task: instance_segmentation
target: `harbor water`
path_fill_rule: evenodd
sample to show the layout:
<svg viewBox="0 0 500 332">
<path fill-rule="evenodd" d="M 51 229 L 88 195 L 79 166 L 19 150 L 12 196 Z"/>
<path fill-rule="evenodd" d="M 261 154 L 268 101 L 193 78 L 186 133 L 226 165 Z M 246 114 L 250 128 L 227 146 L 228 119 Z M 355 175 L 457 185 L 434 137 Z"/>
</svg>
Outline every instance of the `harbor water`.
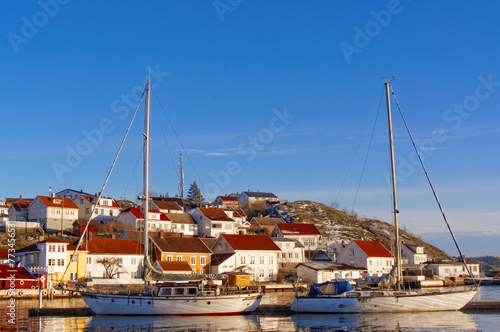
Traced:
<svg viewBox="0 0 500 332">
<path fill-rule="evenodd" d="M 0 311 L 2 315 L 0 327 L 2 331 L 190 331 L 316 331 L 474 331 L 498 331 L 500 324 L 500 312 L 444 312 L 381 314 L 305 314 L 283 315 L 278 314 L 223 316 L 213 316 L 145 317 L 123 316 L 93 316 L 83 317 L 79 316 L 49 317 L 29 317 L 27 309 L 38 306 L 38 299 L 15 300 L 14 316 L 8 300 L 2 300 Z M 474 300 L 492 302 L 500 302 L 500 286 L 483 286 Z M 62 299 L 44 300 L 44 307 L 85 307 L 84 301 L 78 297 Z M 294 293 L 271 293 L 264 296 L 263 304 L 286 304 L 291 302 Z"/>
</svg>

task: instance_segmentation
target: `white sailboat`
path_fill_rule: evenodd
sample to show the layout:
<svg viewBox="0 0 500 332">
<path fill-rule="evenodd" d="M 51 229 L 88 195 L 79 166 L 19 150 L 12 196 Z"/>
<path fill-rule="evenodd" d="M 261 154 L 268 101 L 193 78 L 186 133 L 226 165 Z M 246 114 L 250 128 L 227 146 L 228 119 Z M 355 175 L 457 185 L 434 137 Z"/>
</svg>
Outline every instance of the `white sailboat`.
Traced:
<svg viewBox="0 0 500 332">
<path fill-rule="evenodd" d="M 220 287 L 212 281 L 202 280 L 175 282 L 157 282 L 154 289 L 148 290 L 146 282 L 144 292 L 139 294 L 106 294 L 87 291 L 81 291 L 80 293 L 85 302 L 94 313 L 101 315 L 220 315 L 250 313 L 258 307 L 262 298 L 262 293 L 259 289 L 237 290 L 230 291 Z M 143 241 L 144 249 L 144 268 L 154 269 L 149 259 L 148 248 L 148 220 L 149 202 L 149 164 L 150 118 L 150 94 L 151 84 L 149 80 L 146 87 L 145 120 L 144 145 L 144 214 L 144 237 Z"/>
<path fill-rule="evenodd" d="M 340 281 L 335 283 L 335 290 L 327 294 L 300 296 L 295 297 L 291 306 L 292 311 L 304 313 L 353 313 L 376 312 L 402 312 L 459 310 L 463 307 L 474 297 L 478 290 L 478 286 L 464 286 L 448 288 L 442 288 L 436 291 L 407 291 L 402 288 L 401 252 L 399 235 L 398 212 L 396 189 L 395 163 L 390 98 L 390 82 L 385 82 L 386 92 L 391 160 L 393 208 L 396 247 L 395 268 L 395 288 L 387 290 L 354 290 Z M 429 182 L 437 199 L 431 182 Z"/>
</svg>

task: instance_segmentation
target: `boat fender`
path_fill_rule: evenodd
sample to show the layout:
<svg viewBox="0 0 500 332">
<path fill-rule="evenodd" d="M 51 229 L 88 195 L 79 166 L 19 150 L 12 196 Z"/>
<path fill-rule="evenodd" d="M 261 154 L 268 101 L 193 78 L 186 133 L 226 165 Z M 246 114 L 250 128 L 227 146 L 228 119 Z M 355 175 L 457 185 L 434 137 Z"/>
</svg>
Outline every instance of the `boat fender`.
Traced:
<svg viewBox="0 0 500 332">
<path fill-rule="evenodd" d="M 33 290 L 36 289 L 36 286 L 31 286 L 32 291 Z"/>
<path fill-rule="evenodd" d="M 19 283 L 21 285 L 25 284 L 24 283 L 24 280 L 20 280 Z"/>
<path fill-rule="evenodd" d="M 23 296 L 24 294 L 24 290 L 23 292 L 22 290 L 18 292 L 19 297 L 20 296 Z"/>
<path fill-rule="evenodd" d="M 56 291 L 54 290 L 52 290 L 51 294 L 54 295 L 56 294 Z"/>
<path fill-rule="evenodd" d="M 68 292 L 66 290 L 62 290 L 62 294 L 66 294 Z"/>
<path fill-rule="evenodd" d="M 48 294 L 47 291 L 48 290 L 43 290 L 42 293 L 43 296 L 46 296 Z"/>
</svg>

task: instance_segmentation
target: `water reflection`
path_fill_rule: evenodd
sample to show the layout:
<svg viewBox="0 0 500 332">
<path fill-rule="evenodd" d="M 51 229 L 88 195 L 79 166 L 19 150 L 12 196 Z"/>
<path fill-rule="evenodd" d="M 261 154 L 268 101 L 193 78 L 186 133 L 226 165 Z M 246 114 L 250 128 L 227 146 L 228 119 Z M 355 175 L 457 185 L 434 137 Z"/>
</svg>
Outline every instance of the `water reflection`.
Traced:
<svg viewBox="0 0 500 332">
<path fill-rule="evenodd" d="M 237 315 L 239 316 L 150 316 L 143 317 L 133 316 L 93 316 L 88 328 L 94 331 L 137 331 L 164 330 L 180 332 L 185 331 L 193 332 L 196 331 L 209 331 L 213 332 L 228 331 L 253 331 L 260 330 L 257 317 L 252 315 L 246 316 Z"/>
<path fill-rule="evenodd" d="M 339 314 L 335 315 L 313 314 L 297 314 L 292 316 L 295 326 L 298 330 L 306 329 L 313 329 L 318 331 L 335 329 L 336 330 L 361 331 L 370 330 L 396 330 L 415 329 L 428 331 L 431 330 L 456 329 L 474 331 L 478 329 L 476 323 L 472 320 L 470 316 L 461 312 L 424 312 L 420 313 L 410 313 L 362 314 Z"/>
</svg>

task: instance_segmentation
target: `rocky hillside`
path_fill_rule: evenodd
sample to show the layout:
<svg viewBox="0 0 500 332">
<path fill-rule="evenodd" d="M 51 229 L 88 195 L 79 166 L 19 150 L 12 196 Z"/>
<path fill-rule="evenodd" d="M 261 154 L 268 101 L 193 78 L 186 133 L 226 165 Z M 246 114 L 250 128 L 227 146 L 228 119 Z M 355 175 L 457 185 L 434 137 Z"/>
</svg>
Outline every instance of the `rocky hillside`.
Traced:
<svg viewBox="0 0 500 332">
<path fill-rule="evenodd" d="M 318 203 L 311 201 L 296 201 L 277 206 L 272 209 L 271 215 L 276 216 L 280 216 L 295 223 L 314 223 L 321 233 L 326 245 L 329 245 L 335 242 L 344 244 L 348 243 L 351 239 L 378 241 L 388 248 L 392 248 L 391 240 L 391 236 L 394 232 L 394 227 L 388 223 L 377 220 L 362 218 L 357 218 L 337 209 Z M 438 248 L 427 243 L 419 238 L 400 229 L 400 235 L 404 241 L 415 245 L 424 247 L 426 252 L 430 258 L 441 259 L 451 259 L 451 257 Z"/>
</svg>

